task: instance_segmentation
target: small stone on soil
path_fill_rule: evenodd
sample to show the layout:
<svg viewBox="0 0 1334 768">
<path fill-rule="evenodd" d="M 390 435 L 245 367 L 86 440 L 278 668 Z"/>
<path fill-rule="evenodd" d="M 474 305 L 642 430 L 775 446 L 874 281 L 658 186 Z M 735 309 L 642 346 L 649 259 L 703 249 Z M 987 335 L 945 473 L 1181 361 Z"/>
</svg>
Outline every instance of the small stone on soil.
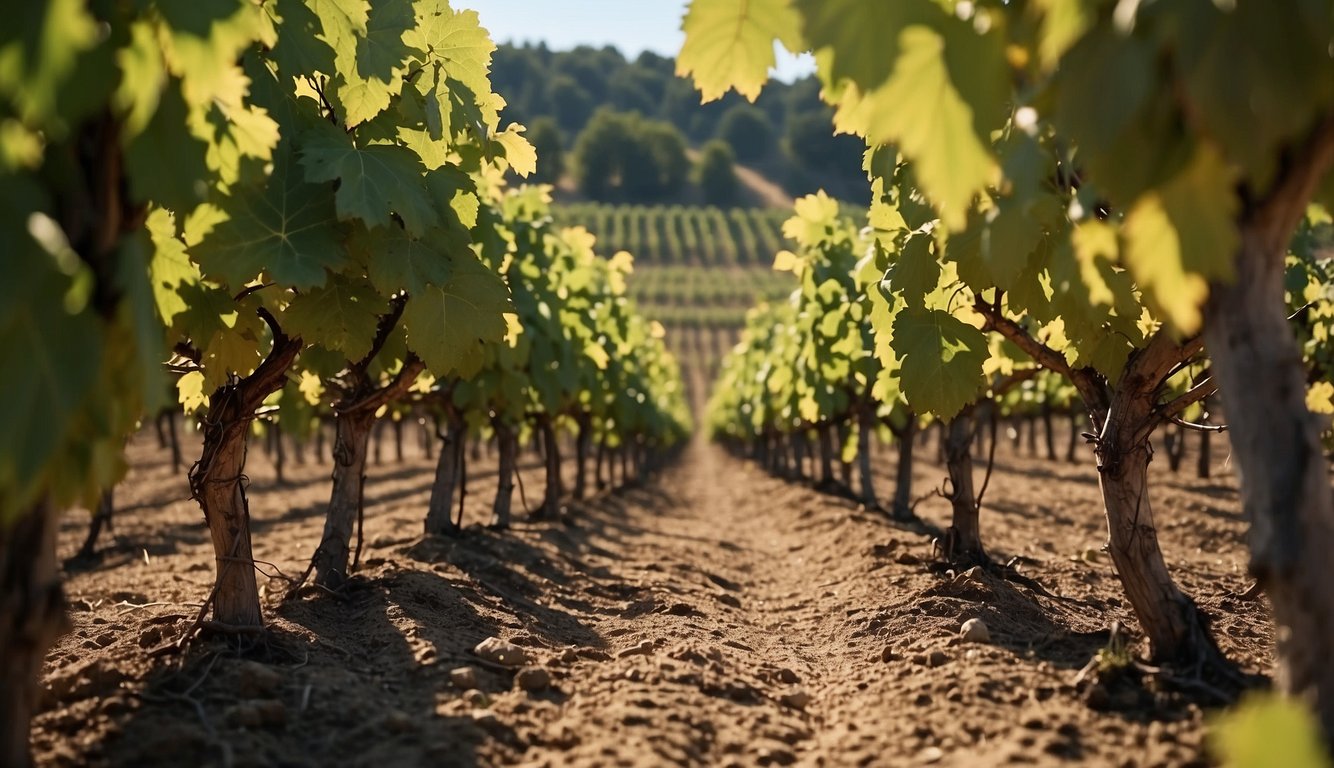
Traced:
<svg viewBox="0 0 1334 768">
<path fill-rule="evenodd" d="M 959 638 L 964 642 L 977 643 L 988 643 L 991 639 L 989 629 L 985 623 L 980 618 L 973 618 L 964 622 L 960 630 Z"/>
<path fill-rule="evenodd" d="M 276 670 L 264 664 L 257 662 L 243 662 L 238 667 L 238 692 L 242 697 L 255 698 L 270 694 L 282 684 L 282 675 Z"/>
<path fill-rule="evenodd" d="M 799 688 L 795 688 L 782 694 L 780 698 L 781 704 L 798 709 L 804 709 L 810 702 L 812 698 L 810 693 L 803 689 Z"/>
<path fill-rule="evenodd" d="M 654 648 L 653 642 L 649 640 L 645 640 L 635 646 L 620 651 L 617 655 L 620 658 L 624 658 L 637 655 L 652 655 Z"/>
<path fill-rule="evenodd" d="M 792 670 L 788 668 L 780 668 L 777 673 L 777 678 L 782 682 L 788 684 L 795 684 L 801 682 L 800 677 Z"/>
<path fill-rule="evenodd" d="M 526 651 L 519 646 L 496 637 L 490 637 L 480 643 L 473 649 L 473 653 L 485 660 L 508 667 L 516 668 L 528 663 L 530 659 Z"/>
<path fill-rule="evenodd" d="M 942 650 L 937 649 L 930 652 L 927 658 L 927 665 L 934 668 L 942 666 L 948 662 L 950 658 L 948 654 Z"/>
<path fill-rule="evenodd" d="M 549 687 L 551 683 L 550 673 L 544 668 L 532 666 L 521 669 L 515 677 L 515 682 L 518 687 L 526 691 L 534 692 L 543 690 Z"/>
<path fill-rule="evenodd" d="M 454 669 L 450 673 L 451 683 L 457 688 L 462 690 L 475 689 L 477 686 L 477 674 L 475 668 L 466 666 Z"/>
<path fill-rule="evenodd" d="M 463 700 L 473 707 L 485 707 L 488 703 L 488 698 L 484 692 L 476 689 L 465 691 L 462 695 Z"/>
</svg>

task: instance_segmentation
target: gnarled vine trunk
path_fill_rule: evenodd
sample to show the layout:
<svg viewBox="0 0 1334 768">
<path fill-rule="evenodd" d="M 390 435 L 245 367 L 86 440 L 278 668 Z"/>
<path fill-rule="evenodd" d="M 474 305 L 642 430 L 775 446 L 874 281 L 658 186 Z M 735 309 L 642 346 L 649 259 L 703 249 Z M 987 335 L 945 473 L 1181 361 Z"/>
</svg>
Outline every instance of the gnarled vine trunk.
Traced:
<svg viewBox="0 0 1334 768">
<path fill-rule="evenodd" d="M 234 627 L 262 627 L 262 619 L 251 545 L 249 512 L 245 489 L 246 441 L 255 412 L 267 396 L 282 387 L 287 372 L 302 346 L 300 338 L 286 337 L 272 319 L 265 317 L 274 331 L 273 346 L 268 356 L 253 373 L 237 382 L 221 387 L 210 396 L 208 414 L 203 420 L 203 445 L 201 456 L 189 473 L 190 487 L 203 512 L 210 531 L 215 554 L 216 579 L 212 614 L 217 622 Z"/>
<path fill-rule="evenodd" d="M 576 453 L 576 472 L 574 492 L 574 499 L 583 500 L 587 494 L 587 464 L 592 441 L 592 428 L 591 415 L 582 412 L 577 419 L 577 433 L 575 445 Z"/>
<path fill-rule="evenodd" d="M 873 405 L 865 404 L 858 410 L 857 439 L 858 466 L 861 483 L 861 501 L 869 509 L 874 509 L 879 505 L 874 488 L 870 451 L 871 443 L 871 435 L 874 429 L 875 412 Z"/>
<path fill-rule="evenodd" d="M 375 421 L 375 410 L 358 409 L 336 414 L 335 423 L 333 484 L 322 537 L 312 561 L 316 584 L 331 589 L 340 588 L 347 581 L 351 538 L 362 507 L 369 436 Z"/>
<path fill-rule="evenodd" d="M 490 526 L 497 529 L 504 529 L 509 527 L 511 519 L 511 510 L 518 448 L 517 437 L 513 428 L 505 422 L 497 420 L 495 424 L 496 437 L 499 456 L 498 484 L 493 506 L 493 514 Z"/>
<path fill-rule="evenodd" d="M 916 442 L 917 430 L 917 417 L 910 413 L 903 428 L 898 435 L 898 461 L 896 471 L 896 483 L 892 507 L 892 515 L 899 519 L 906 519 L 912 515 L 911 496 L 914 446 Z"/>
<path fill-rule="evenodd" d="M 446 428 L 441 437 L 442 443 L 435 474 L 425 522 L 425 533 L 451 535 L 460 531 L 461 520 L 456 524 L 453 514 L 453 499 L 463 471 L 466 452 L 466 426 L 460 415 L 450 413 L 446 419 Z"/>
<path fill-rule="evenodd" d="M 947 532 L 947 555 L 952 561 L 973 563 L 986 561 L 986 554 L 980 538 L 979 510 L 974 489 L 971 449 L 973 434 L 973 416 L 970 407 L 957 415 L 948 423 L 945 439 L 945 450 L 947 469 L 950 482 L 950 499 L 952 510 L 951 525 Z"/>
<path fill-rule="evenodd" d="M 317 585 L 336 590 L 345 583 L 349 575 L 350 546 L 354 530 L 363 513 L 365 473 L 369 440 L 373 431 L 377 430 L 377 413 L 381 407 L 403 396 L 424 368 L 424 364 L 411 354 L 391 382 L 378 388 L 366 378 L 365 369 L 371 358 L 367 358 L 354 366 L 353 379 L 358 384 L 335 408 L 335 429 L 333 483 L 322 539 L 312 559 Z"/>
<path fill-rule="evenodd" d="M 1298 347 L 1288 326 L 1283 299 L 1284 253 L 1319 171 L 1302 167 L 1260 208 L 1243 220 L 1234 282 L 1213 285 L 1206 309 L 1206 341 L 1227 409 L 1233 459 L 1240 473 L 1243 509 L 1250 523 L 1251 571 L 1271 601 L 1277 632 L 1277 684 L 1281 690 L 1311 700 L 1328 741 L 1334 741 L 1334 667 L 1328 657 L 1330 639 L 1334 637 L 1334 586 L 1327 566 L 1334 549 L 1334 508 L 1328 466 L 1319 443 L 1319 425 L 1305 405 L 1305 373 Z M 1334 138 L 1327 140 L 1319 166 L 1329 169 L 1334 151 Z"/>
<path fill-rule="evenodd" d="M 835 426 L 830 422 L 816 427 L 819 444 L 820 474 L 819 486 L 826 489 L 831 488 L 835 485 L 833 466 L 834 458 L 834 432 Z"/>
<path fill-rule="evenodd" d="M 560 450 L 558 436 L 551 418 L 543 415 L 538 420 L 537 424 L 542 443 L 546 482 L 543 501 L 534 516 L 539 519 L 555 519 L 559 516 L 561 499 L 564 495 L 561 475 Z"/>
<path fill-rule="evenodd" d="M 57 515 L 44 500 L 0 531 L 0 765 L 20 767 L 31 765 L 28 745 L 30 721 L 37 703 L 39 675 L 48 649 L 67 626 L 63 594 L 56 559 Z"/>
</svg>

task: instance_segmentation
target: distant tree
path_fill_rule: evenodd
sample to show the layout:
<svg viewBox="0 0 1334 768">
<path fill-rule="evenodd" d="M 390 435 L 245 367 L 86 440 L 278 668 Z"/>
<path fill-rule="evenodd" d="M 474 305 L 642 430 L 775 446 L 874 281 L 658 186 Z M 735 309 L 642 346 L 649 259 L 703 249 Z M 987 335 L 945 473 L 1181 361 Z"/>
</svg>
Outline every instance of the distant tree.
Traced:
<svg viewBox="0 0 1334 768">
<path fill-rule="evenodd" d="M 718 126 L 718 138 L 730 145 L 736 158 L 746 162 L 758 161 L 771 154 L 775 145 L 775 134 L 768 115 L 758 107 L 748 104 L 738 104 L 728 109 L 721 117 Z"/>
<path fill-rule="evenodd" d="M 676 128 L 665 122 L 645 119 L 637 113 L 620 113 L 604 108 L 596 113 L 576 139 L 573 154 L 574 167 L 581 193 L 593 199 L 649 202 L 663 199 L 677 193 L 684 182 L 689 167 L 684 139 Z"/>
<path fill-rule="evenodd" d="M 527 132 L 527 136 L 537 153 L 537 169 L 532 178 L 536 182 L 553 184 L 559 181 L 565 170 L 563 136 L 555 119 L 549 116 L 542 116 L 533 121 Z"/>
<path fill-rule="evenodd" d="M 732 207 L 738 204 L 740 196 L 741 186 L 735 171 L 735 159 L 733 151 L 727 142 L 717 139 L 705 144 L 695 171 L 696 181 L 707 204 L 723 207 Z"/>
<path fill-rule="evenodd" d="M 565 75 L 557 75 L 551 81 L 547 92 L 548 100 L 552 106 L 556 120 L 563 131 L 573 134 L 579 132 L 589 121 L 595 109 L 595 103 L 587 91 L 574 79 Z"/>
</svg>

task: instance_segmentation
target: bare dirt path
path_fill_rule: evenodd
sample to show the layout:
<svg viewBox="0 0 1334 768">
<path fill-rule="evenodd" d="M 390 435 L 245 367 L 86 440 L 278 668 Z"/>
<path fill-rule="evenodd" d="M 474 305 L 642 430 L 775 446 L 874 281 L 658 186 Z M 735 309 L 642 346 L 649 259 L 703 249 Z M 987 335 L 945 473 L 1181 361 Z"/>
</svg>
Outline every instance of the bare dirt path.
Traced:
<svg viewBox="0 0 1334 768">
<path fill-rule="evenodd" d="M 996 557 L 1021 556 L 1021 567 L 1060 599 L 1049 598 L 986 573 L 957 574 L 931 569 L 929 527 L 946 519 L 943 501 L 922 503 L 923 525 L 907 529 L 857 505 L 775 477 L 700 440 L 650 484 L 572 504 L 562 523 L 523 523 L 504 534 L 473 525 L 457 540 L 420 537 L 432 465 L 418 454 L 371 469 L 363 567 L 348 591 L 281 603 L 282 579 L 269 580 L 265 600 L 270 630 L 264 639 L 209 639 L 182 656 L 151 656 L 189 624 L 211 581 L 212 553 L 196 507 L 157 446 L 143 434 L 130 446 L 136 469 L 117 496 L 125 509 L 102 564 L 69 572 L 72 629 L 51 652 L 34 737 L 41 765 L 397 766 L 432 765 L 1000 765 L 1004 764 L 1189 765 L 1202 759 L 1203 713 L 1198 704 L 1148 689 L 1074 685 L 1075 673 L 1105 644 L 1112 620 L 1134 626 L 1105 557 L 1092 468 L 1043 462 L 1002 452 L 982 523 Z M 1210 613 L 1224 650 L 1251 670 L 1266 668 L 1270 641 L 1262 603 L 1243 601 L 1245 553 L 1231 480 L 1187 481 L 1160 472 L 1154 477 L 1165 522 L 1162 539 L 1174 572 Z M 290 465 L 288 483 L 277 485 L 259 451 L 251 452 L 256 553 L 265 571 L 299 572 L 319 539 L 328 467 Z M 493 635 L 522 647 L 533 670 L 517 673 L 479 662 L 473 646 Z M 485 459 L 470 472 L 469 522 L 479 521 L 496 483 Z M 956 637 L 962 621 L 976 616 L 990 625 L 991 642 L 963 645 Z M 73 553 L 87 523 L 72 514 L 62 534 L 62 553 Z M 540 497 L 539 463 L 530 455 L 522 460 L 528 500 Z M 924 461 L 916 470 L 921 491 L 938 484 L 944 470 Z M 462 667 L 472 667 L 472 680 L 454 681 Z"/>
</svg>

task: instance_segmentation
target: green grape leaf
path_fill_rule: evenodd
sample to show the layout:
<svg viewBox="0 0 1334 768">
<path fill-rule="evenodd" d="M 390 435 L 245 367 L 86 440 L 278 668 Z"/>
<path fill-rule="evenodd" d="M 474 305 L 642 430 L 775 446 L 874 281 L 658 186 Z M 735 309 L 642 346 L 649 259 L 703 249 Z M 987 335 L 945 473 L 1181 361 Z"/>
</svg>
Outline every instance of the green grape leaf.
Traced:
<svg viewBox="0 0 1334 768">
<path fill-rule="evenodd" d="M 403 37 L 408 45 L 426 55 L 427 59 L 439 65 L 441 71 L 430 81 L 421 77 L 417 82 L 424 95 L 430 93 L 447 103 L 449 95 L 442 85 L 451 79 L 460 83 L 478 96 L 490 93 L 491 89 L 488 72 L 495 45 L 485 30 L 480 25 L 476 10 L 453 11 L 446 0 L 417 0 L 418 25 Z"/>
<path fill-rule="evenodd" d="M 888 80 L 899 54 L 898 44 L 900 33 L 907 27 L 914 24 L 935 25 L 944 16 L 940 6 L 928 0 L 898 0 L 894 2 L 867 3 L 860 0 L 794 0 L 802 19 L 802 31 L 810 47 L 828 62 L 828 70 L 821 75 L 828 82 L 837 83 L 845 79 L 851 80 L 863 91 L 870 91 Z"/>
<path fill-rule="evenodd" d="M 361 219 L 368 227 L 396 225 L 392 214 L 396 214 L 409 234 L 420 236 L 439 221 L 439 215 L 421 179 L 426 170 L 419 157 L 407 148 L 389 145 L 355 146 L 349 136 L 338 131 L 325 129 L 306 133 L 300 159 L 308 182 L 339 181 L 335 199 L 339 219 L 347 220 Z"/>
<path fill-rule="evenodd" d="M 901 297 L 906 306 L 921 306 L 926 294 L 936 289 L 941 275 L 940 263 L 932 250 L 933 238 L 928 233 L 918 233 L 907 239 L 897 257 L 887 270 L 882 286 Z"/>
<path fill-rule="evenodd" d="M 71 313 L 65 303 L 73 281 L 57 269 L 51 257 L 37 248 L 30 238 L 21 237 L 7 258 L 7 278 L 0 282 L 0 388 L 5 394 L 0 403 L 0 467 L 0 487 L 10 489 L 0 501 L 0 530 L 12 520 L 12 515 L 31 501 L 44 468 L 54 459 L 84 401 L 97 384 L 101 361 L 101 333 L 93 314 L 85 309 Z"/>
<path fill-rule="evenodd" d="M 202 278 L 198 268 L 190 259 L 185 245 L 177 236 L 177 230 L 173 214 L 165 209 L 155 208 L 147 215 L 146 226 L 153 248 L 149 264 L 149 276 L 156 306 L 164 324 L 171 327 L 176 317 L 186 310 L 187 306 L 181 292 L 181 285 L 197 284 Z"/>
<path fill-rule="evenodd" d="M 327 185 L 306 183 L 291 154 L 280 149 L 270 178 L 237 187 L 217 201 L 217 219 L 207 234 L 187 227 L 186 241 L 193 244 L 190 250 L 206 274 L 238 289 L 262 273 L 279 283 L 299 290 L 324 284 L 327 270 L 336 271 L 348 263 L 348 256 L 340 239 L 332 192 Z"/>
<path fill-rule="evenodd" d="M 986 336 L 982 332 L 942 310 L 907 307 L 897 314 L 893 327 L 893 343 L 901 361 L 900 378 L 903 393 L 911 407 L 919 413 L 930 413 L 944 419 L 951 418 L 975 400 L 986 384 L 982 368 L 989 354 Z"/>
<path fill-rule="evenodd" d="M 731 88 L 753 102 L 768 79 L 769 70 L 776 64 L 774 41 L 779 40 L 789 50 L 795 52 L 804 48 L 799 30 L 800 19 L 787 0 L 692 0 L 682 23 L 685 41 L 677 57 L 676 74 L 682 77 L 692 77 L 705 103 L 719 99 Z"/>
<path fill-rule="evenodd" d="M 98 26 L 83 0 L 52 0 L 48 2 L 25 2 L 12 4 L 6 11 L 5 23 L 0 29 L 0 93 L 14 100 L 20 115 L 26 122 L 42 124 L 56 117 L 61 93 L 68 87 L 79 88 L 82 84 L 75 82 L 67 87 L 67 81 L 75 72 L 80 55 L 98 44 Z"/>
<path fill-rule="evenodd" d="M 1003 53 L 994 35 L 977 39 L 970 27 L 962 31 L 951 23 L 943 33 L 918 24 L 904 29 L 899 38 L 900 53 L 891 79 L 868 93 L 846 81 L 843 87 L 832 92 L 837 108 L 835 123 L 842 130 L 864 136 L 870 144 L 896 144 L 912 163 L 923 193 L 934 203 L 943 221 L 952 231 L 964 228 L 972 198 L 996 176 L 997 164 L 990 151 L 989 124 L 996 119 L 1005 90 Z"/>
<path fill-rule="evenodd" d="M 511 124 L 503 131 L 496 134 L 494 138 L 504 150 L 504 156 L 513 171 L 520 176 L 527 177 L 536 171 L 537 161 L 537 154 L 534 148 L 522 134 L 524 130 L 523 125 Z"/>
<path fill-rule="evenodd" d="M 1125 248 L 1124 259 L 1136 281 L 1155 305 L 1165 313 L 1167 319 L 1182 333 L 1194 333 L 1200 326 L 1202 305 L 1208 294 L 1207 280 L 1232 278 L 1232 258 L 1239 241 L 1233 218 L 1239 205 L 1234 192 L 1235 173 L 1210 145 L 1201 143 L 1190 165 L 1157 190 L 1143 196 L 1127 214 L 1124 226 Z"/>
<path fill-rule="evenodd" d="M 347 126 L 356 126 L 373 118 L 388 107 L 393 96 L 401 90 L 406 60 L 414 51 L 404 42 L 404 35 L 415 27 L 415 17 L 410 0 L 387 0 L 372 4 L 363 34 L 356 35 L 354 47 L 342 42 L 334 47 L 336 68 L 339 81 L 336 88 L 337 100 L 343 107 L 342 119 Z"/>
<path fill-rule="evenodd" d="M 467 378 L 476 374 L 484 363 L 486 347 L 504 340 L 507 329 L 504 313 L 513 311 L 508 288 L 500 277 L 486 267 L 470 251 L 451 255 L 451 271 L 447 281 L 431 285 L 411 295 L 404 310 L 403 319 L 410 348 L 418 354 L 431 372 L 438 376 L 457 375 Z"/>
<path fill-rule="evenodd" d="M 159 104 L 142 132 L 131 138 L 125 148 L 125 173 L 129 179 L 132 196 L 139 201 L 150 201 L 167 208 L 183 211 L 193 209 L 203 198 L 206 190 L 205 181 L 211 177 L 207 161 L 208 145 L 185 128 L 191 112 L 182 94 L 180 81 L 173 78 L 162 92 Z"/>
<path fill-rule="evenodd" d="M 388 310 L 388 303 L 370 286 L 340 275 L 332 275 L 325 285 L 294 296 L 281 318 L 285 332 L 319 343 L 329 349 L 342 352 L 350 360 L 360 360 L 369 352 L 375 337 L 380 316 Z"/>
<path fill-rule="evenodd" d="M 1192 103 L 1191 115 L 1200 121 L 1198 130 L 1220 144 L 1225 157 L 1242 165 L 1243 175 L 1255 189 L 1268 189 L 1284 147 L 1303 138 L 1334 94 L 1334 72 L 1328 51 L 1334 17 L 1318 4 L 1239 2 L 1225 10 L 1214 3 L 1184 3 L 1176 10 L 1181 16 L 1176 29 L 1186 98 Z"/>
<path fill-rule="evenodd" d="M 1211 722 L 1208 744 L 1215 759 L 1228 768 L 1261 768 L 1265 766 L 1304 766 L 1308 768 L 1329 768 L 1331 763 L 1322 743 L 1321 730 L 1317 719 L 1306 704 L 1296 698 L 1284 698 L 1272 693 L 1251 693 L 1236 706 Z"/>
<path fill-rule="evenodd" d="M 403 290 L 413 294 L 423 291 L 428 285 L 444 285 L 449 279 L 453 269 L 447 240 L 434 229 L 423 238 L 415 238 L 396 228 L 367 230 L 358 227 L 350 246 L 359 260 L 366 264 L 371 283 L 382 295 L 391 296 Z"/>
</svg>

